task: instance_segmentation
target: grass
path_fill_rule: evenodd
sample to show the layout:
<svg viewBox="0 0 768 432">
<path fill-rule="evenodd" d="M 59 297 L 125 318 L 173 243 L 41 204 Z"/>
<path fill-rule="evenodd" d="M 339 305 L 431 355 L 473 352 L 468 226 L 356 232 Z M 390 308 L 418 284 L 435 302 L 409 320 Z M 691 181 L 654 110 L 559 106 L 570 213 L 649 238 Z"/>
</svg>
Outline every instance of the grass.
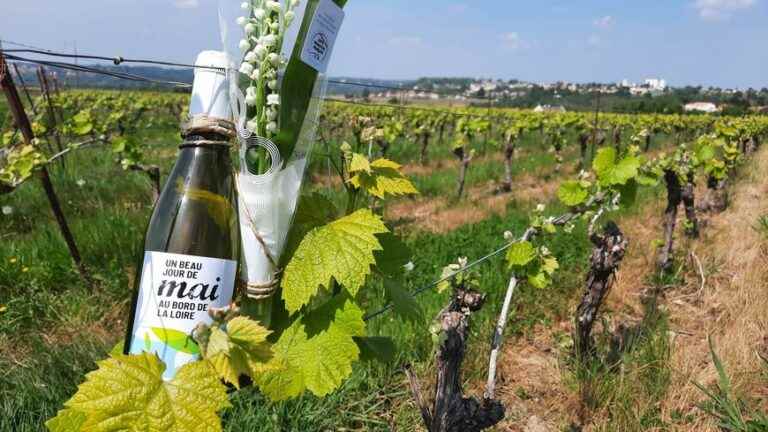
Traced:
<svg viewBox="0 0 768 432">
<path fill-rule="evenodd" d="M 710 337 L 709 342 L 711 357 L 718 374 L 718 379 L 714 388 L 710 389 L 698 383 L 696 385 L 708 399 L 700 405 L 702 410 L 716 419 L 719 427 L 724 431 L 735 432 L 758 432 L 768 430 L 768 414 L 754 407 L 755 403 L 750 403 L 742 398 L 735 395 L 729 374 L 717 353 L 713 342 Z M 764 366 L 768 373 L 768 359 L 761 357 Z"/>
</svg>

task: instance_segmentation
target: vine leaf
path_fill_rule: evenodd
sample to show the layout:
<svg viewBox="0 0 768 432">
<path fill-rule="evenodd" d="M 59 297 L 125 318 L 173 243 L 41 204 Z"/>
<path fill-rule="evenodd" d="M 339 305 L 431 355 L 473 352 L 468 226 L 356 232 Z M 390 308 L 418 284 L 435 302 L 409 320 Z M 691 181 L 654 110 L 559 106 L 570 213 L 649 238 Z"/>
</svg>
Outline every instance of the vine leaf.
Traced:
<svg viewBox="0 0 768 432">
<path fill-rule="evenodd" d="M 266 340 L 271 332 L 260 325 L 256 322 L 244 317 L 236 317 L 226 324 L 226 332 L 218 327 L 212 327 L 209 341 L 204 353 L 205 358 L 209 359 L 214 368 L 221 378 L 238 388 L 240 374 L 252 377 L 264 371 L 267 363 L 273 355 Z"/>
<path fill-rule="evenodd" d="M 525 266 L 536 258 L 537 254 L 533 245 L 528 241 L 522 241 L 513 244 L 508 250 L 506 256 L 509 267 L 521 267 Z"/>
<path fill-rule="evenodd" d="M 558 191 L 558 197 L 563 204 L 570 207 L 576 206 L 585 202 L 589 194 L 588 190 L 582 187 L 581 182 L 574 180 L 570 180 L 562 183 Z"/>
<path fill-rule="evenodd" d="M 387 293 L 387 297 L 392 303 L 394 311 L 406 319 L 415 322 L 421 320 L 423 316 L 423 312 L 420 306 L 413 296 L 406 290 L 402 286 L 397 280 L 386 278 L 384 281 L 384 287 Z"/>
<path fill-rule="evenodd" d="M 359 357 L 363 361 L 377 361 L 386 363 L 390 363 L 395 360 L 397 349 L 391 338 L 379 336 L 372 337 L 353 337 L 361 352 Z"/>
<path fill-rule="evenodd" d="M 317 293 L 320 286 L 330 287 L 332 277 L 354 296 L 363 284 L 375 261 L 373 251 L 382 250 L 381 244 L 375 235 L 389 232 L 380 217 L 365 208 L 326 225 L 312 230 L 304 238 L 286 267 L 282 285 L 283 290 L 282 295 L 288 311 L 293 313 L 309 302 L 313 295 Z"/>
<path fill-rule="evenodd" d="M 338 388 L 341 384 L 352 372 L 352 363 L 359 359 L 360 350 L 352 337 L 365 335 L 365 324 L 362 318 L 362 312 L 353 302 L 346 300 L 342 307 L 337 309 L 333 321 L 324 329 L 310 337 L 302 320 L 296 320 L 289 328 L 285 330 L 273 347 L 274 355 L 266 372 L 256 377 L 256 382 L 263 393 L 274 401 L 286 400 L 300 395 L 308 390 L 319 397 L 325 396 Z"/>
<path fill-rule="evenodd" d="M 281 259 L 287 259 L 293 256 L 301 241 L 309 231 L 317 227 L 327 224 L 336 218 L 338 214 L 334 204 L 325 196 L 317 192 L 311 194 L 302 196 L 297 207 L 293 223 L 288 235 L 284 252 Z"/>
<path fill-rule="evenodd" d="M 627 156 L 617 162 L 617 153 L 615 149 L 611 147 L 606 147 L 599 149 L 593 163 L 593 168 L 601 185 L 607 186 L 622 185 L 631 179 L 637 176 L 641 163 L 640 159 L 632 155 Z"/>
<path fill-rule="evenodd" d="M 221 431 L 221 423 L 216 411 L 230 406 L 223 386 L 207 361 L 196 361 L 182 366 L 174 378 L 167 382 L 161 378 L 166 366 L 153 354 L 144 353 L 140 355 L 121 355 L 98 362 L 99 369 L 88 374 L 77 392 L 65 405 L 67 409 L 60 411 L 58 416 L 47 423 L 48 427 L 55 432 L 79 429 L 60 429 L 64 427 L 78 426 L 87 431 L 125 430 L 160 430 L 181 432 L 205 430 Z"/>
<path fill-rule="evenodd" d="M 50 432 L 80 432 L 86 420 L 86 415 L 83 413 L 70 408 L 66 408 L 59 411 L 55 417 L 47 421 L 46 426 Z"/>
<path fill-rule="evenodd" d="M 347 181 L 356 188 L 365 190 L 372 195 L 381 199 L 388 195 L 396 196 L 401 195 L 418 194 L 417 190 L 407 177 L 402 174 L 400 165 L 390 160 L 381 158 L 371 162 L 367 169 L 363 169 L 358 162 L 359 168 L 355 170 L 355 162 L 357 154 L 353 154 L 350 171 L 356 174 Z"/>
<path fill-rule="evenodd" d="M 369 161 L 366 157 L 361 154 L 353 152 L 349 170 L 352 173 L 359 172 L 363 171 L 370 174 L 371 172 L 371 165 Z"/>
<path fill-rule="evenodd" d="M 399 237 L 392 233 L 385 233 L 377 235 L 383 250 L 374 251 L 374 255 L 376 262 L 376 266 L 378 270 L 386 275 L 395 276 L 399 276 L 403 274 L 404 270 L 403 266 L 411 260 L 412 254 L 410 249 Z"/>
</svg>

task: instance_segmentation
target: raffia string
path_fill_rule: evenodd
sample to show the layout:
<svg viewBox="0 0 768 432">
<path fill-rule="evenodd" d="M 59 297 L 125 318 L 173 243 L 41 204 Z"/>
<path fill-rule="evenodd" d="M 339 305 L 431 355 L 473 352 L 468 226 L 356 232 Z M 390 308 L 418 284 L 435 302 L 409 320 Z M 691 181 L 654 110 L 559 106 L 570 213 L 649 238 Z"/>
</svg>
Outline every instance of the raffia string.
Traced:
<svg viewBox="0 0 768 432">
<path fill-rule="evenodd" d="M 233 139 L 237 134 L 235 124 L 229 120 L 215 117 L 210 117 L 204 114 L 197 115 L 182 123 L 181 128 L 182 138 L 192 133 L 213 133 L 222 135 Z"/>
</svg>

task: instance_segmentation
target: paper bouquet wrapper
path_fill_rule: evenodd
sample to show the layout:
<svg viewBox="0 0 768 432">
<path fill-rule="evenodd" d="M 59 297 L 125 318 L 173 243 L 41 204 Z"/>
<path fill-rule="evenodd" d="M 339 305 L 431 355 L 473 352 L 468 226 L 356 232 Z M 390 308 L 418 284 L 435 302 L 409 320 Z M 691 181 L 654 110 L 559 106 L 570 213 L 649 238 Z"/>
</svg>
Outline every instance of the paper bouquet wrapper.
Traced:
<svg viewBox="0 0 768 432">
<path fill-rule="evenodd" d="M 247 172 L 238 173 L 237 182 L 239 197 L 238 207 L 240 223 L 242 262 L 241 274 L 248 296 L 255 299 L 267 299 L 274 290 L 278 273 L 277 265 L 283 250 L 300 194 L 302 180 L 307 162 L 305 157 L 290 162 L 282 169 L 263 175 L 253 175 Z"/>
</svg>

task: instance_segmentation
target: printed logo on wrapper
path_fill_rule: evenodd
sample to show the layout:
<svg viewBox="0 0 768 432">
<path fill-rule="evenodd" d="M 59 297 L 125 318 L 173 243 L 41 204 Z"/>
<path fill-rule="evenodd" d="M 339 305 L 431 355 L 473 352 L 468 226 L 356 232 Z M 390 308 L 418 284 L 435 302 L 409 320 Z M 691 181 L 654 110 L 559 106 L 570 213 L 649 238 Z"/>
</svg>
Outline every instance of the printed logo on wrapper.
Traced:
<svg viewBox="0 0 768 432">
<path fill-rule="evenodd" d="M 199 348 L 191 336 L 193 330 L 200 323 L 210 324 L 212 320 L 208 312 L 212 308 L 222 308 L 230 305 L 233 295 L 237 265 L 236 261 L 204 257 L 148 251 L 145 255 L 142 270 L 137 306 L 134 318 L 135 326 L 129 351 L 132 354 L 139 354 L 144 351 L 156 353 L 167 366 L 162 378 L 168 380 L 174 376 L 178 368 L 199 358 Z"/>
<path fill-rule="evenodd" d="M 321 0 L 315 12 L 307 34 L 301 55 L 301 60 L 321 73 L 325 73 L 327 69 L 333 48 L 340 28 L 344 18 L 344 11 L 340 8 L 331 0 Z"/>
</svg>

